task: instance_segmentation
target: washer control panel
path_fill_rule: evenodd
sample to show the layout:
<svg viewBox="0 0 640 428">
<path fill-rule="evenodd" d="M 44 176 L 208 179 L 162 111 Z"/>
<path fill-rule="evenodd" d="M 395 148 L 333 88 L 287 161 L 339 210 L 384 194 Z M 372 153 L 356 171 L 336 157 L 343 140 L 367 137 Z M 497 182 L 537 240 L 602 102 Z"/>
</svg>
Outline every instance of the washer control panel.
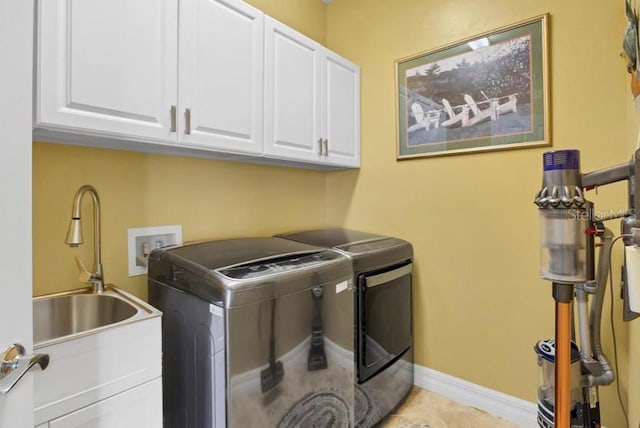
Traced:
<svg viewBox="0 0 640 428">
<path fill-rule="evenodd" d="M 284 272 L 307 267 L 319 264 L 339 258 L 340 255 L 331 251 L 320 251 L 320 252 L 297 254 L 271 259 L 265 259 L 219 269 L 218 272 L 227 277 L 234 279 L 251 279 L 272 274 Z"/>
</svg>

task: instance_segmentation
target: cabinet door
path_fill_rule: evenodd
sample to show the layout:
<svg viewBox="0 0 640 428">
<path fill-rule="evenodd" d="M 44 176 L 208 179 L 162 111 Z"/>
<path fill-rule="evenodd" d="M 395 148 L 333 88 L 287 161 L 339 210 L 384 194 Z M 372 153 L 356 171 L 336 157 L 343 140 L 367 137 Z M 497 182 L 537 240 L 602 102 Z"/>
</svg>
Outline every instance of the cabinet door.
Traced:
<svg viewBox="0 0 640 428">
<path fill-rule="evenodd" d="M 360 167 L 360 74 L 359 67 L 329 50 L 324 49 L 323 62 L 323 122 L 322 136 L 326 139 L 323 151 L 326 163 L 338 166 Z"/>
<path fill-rule="evenodd" d="M 263 134 L 263 61 L 264 13 L 238 0 L 183 0 L 180 9 L 180 50 L 179 73 L 180 115 L 179 142 L 189 145 L 201 146 L 235 152 L 261 153 Z"/>
<path fill-rule="evenodd" d="M 321 159 L 319 142 L 320 136 L 321 102 L 320 94 L 321 76 L 321 48 L 319 44 L 286 26 L 270 18 L 265 19 L 265 153 L 270 156 L 284 159 L 303 160 L 317 162 Z"/>
<path fill-rule="evenodd" d="M 171 131 L 171 106 L 177 103 L 177 0 L 39 0 L 38 5 L 37 90 L 36 126 L 54 129 L 128 138 L 175 141 L 176 137 Z"/>
<path fill-rule="evenodd" d="M 81 426 L 85 428 L 113 427 L 124 428 L 154 428 L 161 427 L 163 422 L 162 413 L 162 393 L 161 378 L 154 380 L 111 397 L 49 422 L 49 428 L 75 428 Z"/>
</svg>

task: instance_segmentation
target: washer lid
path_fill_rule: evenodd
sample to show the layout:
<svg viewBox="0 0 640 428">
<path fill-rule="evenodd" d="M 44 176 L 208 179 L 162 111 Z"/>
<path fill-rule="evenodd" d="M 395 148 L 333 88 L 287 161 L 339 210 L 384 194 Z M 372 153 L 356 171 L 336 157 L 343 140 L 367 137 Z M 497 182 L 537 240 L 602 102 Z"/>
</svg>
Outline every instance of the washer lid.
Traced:
<svg viewBox="0 0 640 428">
<path fill-rule="evenodd" d="M 290 254 L 316 252 L 322 251 L 323 249 L 301 243 L 278 238 L 242 238 L 217 241 L 208 241 L 165 250 L 173 256 L 196 264 L 210 270 L 214 270 L 249 262 L 283 256 Z"/>
<path fill-rule="evenodd" d="M 199 297 L 207 301 L 230 308 L 252 304 L 307 290 L 319 285 L 329 284 L 335 286 L 343 283 L 348 287 L 353 275 L 351 262 L 347 257 L 335 251 L 277 238 L 243 238 L 220 241 L 200 242 L 179 247 L 156 249 L 151 252 L 149 259 L 149 281 L 173 287 Z"/>
</svg>

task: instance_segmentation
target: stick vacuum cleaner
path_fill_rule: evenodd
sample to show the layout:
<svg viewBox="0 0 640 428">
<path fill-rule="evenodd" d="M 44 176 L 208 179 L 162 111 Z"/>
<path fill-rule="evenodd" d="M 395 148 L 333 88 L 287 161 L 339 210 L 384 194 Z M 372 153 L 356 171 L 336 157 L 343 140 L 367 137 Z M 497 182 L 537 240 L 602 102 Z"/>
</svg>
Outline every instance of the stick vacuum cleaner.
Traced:
<svg viewBox="0 0 640 428">
<path fill-rule="evenodd" d="M 561 150 L 543 153 L 543 184 L 534 201 L 539 208 L 541 220 L 541 277 L 552 282 L 553 286 L 552 294 L 555 301 L 555 339 L 540 340 L 534 348 L 537 355 L 540 372 L 540 383 L 538 389 L 538 425 L 544 428 L 600 428 L 600 417 L 597 387 L 612 383 L 615 378 L 612 368 L 602 350 L 600 339 L 602 309 L 610 266 L 609 262 L 613 234 L 593 217 L 593 205 L 583 197 L 583 179 L 589 182 L 602 179 L 599 174 L 581 175 L 579 150 Z M 597 276 L 594 264 L 594 240 L 596 236 L 601 240 Z M 580 350 L 575 343 L 574 309 L 577 309 L 580 345 Z M 603 185 L 613 181 L 610 173 L 602 178 Z M 587 307 L 591 296 L 591 309 Z"/>
</svg>

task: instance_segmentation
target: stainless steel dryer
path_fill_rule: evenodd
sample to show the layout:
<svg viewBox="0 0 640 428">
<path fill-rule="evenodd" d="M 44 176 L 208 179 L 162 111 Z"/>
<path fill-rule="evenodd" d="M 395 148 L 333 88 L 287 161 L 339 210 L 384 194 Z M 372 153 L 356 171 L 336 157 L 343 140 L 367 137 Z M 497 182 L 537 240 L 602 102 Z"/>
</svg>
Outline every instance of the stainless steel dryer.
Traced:
<svg viewBox="0 0 640 428">
<path fill-rule="evenodd" d="M 330 248 L 348 257 L 352 261 L 356 291 L 354 303 L 355 309 L 355 328 L 356 406 L 355 410 L 357 426 L 369 427 L 377 423 L 402 402 L 413 386 L 412 283 L 412 247 L 410 243 L 401 239 L 344 229 L 323 229 L 311 231 L 277 235 L 295 241 L 321 247 Z"/>
<path fill-rule="evenodd" d="M 348 427 L 354 425 L 353 308 L 353 279 L 350 260 L 339 253 L 279 238 L 249 238 L 207 242 L 152 251 L 149 263 L 149 302 L 163 311 L 163 379 L 165 428 L 254 427 L 268 426 L 279 427 Z"/>
</svg>

